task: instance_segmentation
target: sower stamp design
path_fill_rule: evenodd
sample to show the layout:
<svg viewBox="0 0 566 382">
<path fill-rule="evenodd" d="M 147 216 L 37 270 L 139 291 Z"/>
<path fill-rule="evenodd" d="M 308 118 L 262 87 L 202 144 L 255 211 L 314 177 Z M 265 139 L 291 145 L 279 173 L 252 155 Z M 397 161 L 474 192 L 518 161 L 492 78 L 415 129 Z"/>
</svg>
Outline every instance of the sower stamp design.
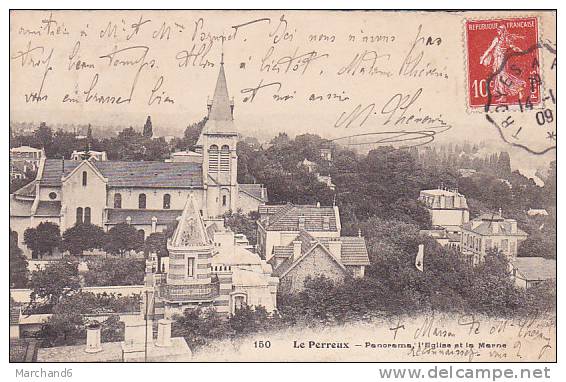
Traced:
<svg viewBox="0 0 566 382">
<path fill-rule="evenodd" d="M 527 104 L 535 105 L 541 102 L 538 50 L 536 46 L 538 41 L 538 29 L 537 18 L 533 17 L 522 18 L 466 21 L 466 28 L 468 63 L 468 91 L 469 107 L 474 108 L 484 107 L 487 103 L 493 106 Z"/>
</svg>

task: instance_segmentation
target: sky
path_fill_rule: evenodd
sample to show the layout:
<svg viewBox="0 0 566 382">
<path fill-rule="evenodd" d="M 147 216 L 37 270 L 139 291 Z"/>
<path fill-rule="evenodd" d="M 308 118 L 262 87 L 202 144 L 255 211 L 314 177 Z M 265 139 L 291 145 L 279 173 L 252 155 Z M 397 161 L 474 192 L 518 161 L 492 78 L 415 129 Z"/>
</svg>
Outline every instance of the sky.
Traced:
<svg viewBox="0 0 566 382">
<path fill-rule="evenodd" d="M 535 163 L 554 157 L 554 150 L 537 156 L 522 148 L 512 147 L 507 142 L 518 143 L 539 154 L 554 144 L 544 136 L 555 129 L 555 122 L 546 121 L 542 127 L 536 122 L 536 112 L 554 108 L 550 102 L 538 105 L 535 111 L 491 114 L 498 127 L 487 120 L 484 111 L 468 107 L 470 92 L 470 60 L 476 62 L 479 58 L 470 56 L 465 26 L 467 21 L 526 17 L 520 12 L 492 13 L 264 11 L 259 12 L 179 11 L 12 11 L 10 27 L 10 108 L 12 121 L 45 121 L 49 124 L 73 123 L 100 126 L 141 126 L 150 114 L 156 134 L 180 134 L 188 124 L 198 121 L 206 114 L 207 97 L 212 97 L 220 61 L 223 54 L 229 91 L 235 105 L 234 114 L 236 126 L 241 134 L 267 139 L 282 131 L 294 135 L 309 132 L 329 138 L 358 137 L 338 142 L 352 143 L 382 140 L 384 144 L 424 143 L 432 138 L 438 142 L 457 141 L 489 141 L 495 146 L 507 147 L 520 162 Z M 556 86 L 550 50 L 540 49 L 542 88 L 544 94 Z M 553 43 L 556 27 L 554 13 L 539 13 L 537 21 L 538 38 Z M 478 43 L 480 52 L 488 48 L 492 36 L 488 32 Z M 508 130 L 500 127 L 509 116 L 515 121 Z M 516 126 L 521 127 L 520 138 L 511 139 Z"/>
</svg>

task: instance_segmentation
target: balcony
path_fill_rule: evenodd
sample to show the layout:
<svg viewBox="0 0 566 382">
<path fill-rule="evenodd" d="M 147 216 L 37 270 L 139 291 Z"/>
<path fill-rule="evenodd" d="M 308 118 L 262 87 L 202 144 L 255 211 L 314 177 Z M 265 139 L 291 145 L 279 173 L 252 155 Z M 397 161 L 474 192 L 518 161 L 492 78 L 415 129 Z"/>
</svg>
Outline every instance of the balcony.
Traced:
<svg viewBox="0 0 566 382">
<path fill-rule="evenodd" d="M 166 284 L 161 286 L 160 293 L 160 297 L 169 302 L 191 302 L 210 301 L 219 295 L 219 283 L 217 280 L 209 284 L 197 285 L 199 284 L 191 285 L 174 285 Z"/>
</svg>

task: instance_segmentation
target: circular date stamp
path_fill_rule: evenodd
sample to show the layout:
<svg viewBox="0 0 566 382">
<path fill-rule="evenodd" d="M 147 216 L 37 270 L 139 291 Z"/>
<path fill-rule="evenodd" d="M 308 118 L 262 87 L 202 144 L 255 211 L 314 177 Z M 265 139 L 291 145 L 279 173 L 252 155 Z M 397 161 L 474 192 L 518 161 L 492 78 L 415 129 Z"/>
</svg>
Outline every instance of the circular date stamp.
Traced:
<svg viewBox="0 0 566 382">
<path fill-rule="evenodd" d="M 549 41 L 542 41 L 539 36 L 539 21 L 537 17 L 525 17 L 505 19 L 473 20 L 465 22 L 466 33 L 468 70 L 467 107 L 484 112 L 486 120 L 497 130 L 502 140 L 510 145 L 524 150 L 532 154 L 544 154 L 556 148 L 556 94 L 555 83 L 543 83 L 543 72 L 554 77 L 556 73 L 556 45 Z M 544 68 L 543 62 L 548 63 Z"/>
</svg>

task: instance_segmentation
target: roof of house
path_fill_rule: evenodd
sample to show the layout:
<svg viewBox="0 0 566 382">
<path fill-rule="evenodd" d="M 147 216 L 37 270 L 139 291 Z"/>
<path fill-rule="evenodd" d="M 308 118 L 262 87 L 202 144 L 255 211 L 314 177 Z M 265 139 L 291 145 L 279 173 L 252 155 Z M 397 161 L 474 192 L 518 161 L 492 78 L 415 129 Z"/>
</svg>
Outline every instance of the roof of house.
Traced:
<svg viewBox="0 0 566 382">
<path fill-rule="evenodd" d="M 266 202 L 268 201 L 267 194 L 266 190 L 264 189 L 262 184 L 239 184 L 239 191 L 244 193 L 252 197 L 261 201 Z"/>
<path fill-rule="evenodd" d="M 522 230 L 518 228 L 513 233 L 512 226 L 512 222 L 508 220 L 502 221 L 483 221 L 473 228 L 473 221 L 468 222 L 463 225 L 463 228 L 478 234 L 486 236 L 527 236 L 527 234 Z M 494 228 L 497 226 L 499 228 Z"/>
<path fill-rule="evenodd" d="M 55 217 L 59 217 L 61 213 L 61 201 L 39 201 L 37 209 L 36 208 L 35 216 Z"/>
<path fill-rule="evenodd" d="M 38 181 L 34 180 L 14 192 L 15 195 L 25 197 L 34 198 L 36 194 L 36 186 L 37 182 Z"/>
<path fill-rule="evenodd" d="M 273 257 L 280 257 L 285 258 L 290 257 L 293 253 L 293 246 L 292 244 L 288 246 L 274 246 L 272 252 Z"/>
<path fill-rule="evenodd" d="M 10 197 L 10 217 L 27 217 L 31 216 L 31 209 L 33 205 L 33 200 L 23 200 L 15 199 L 13 194 Z"/>
<path fill-rule="evenodd" d="M 333 238 L 333 240 L 341 241 L 341 256 L 340 260 L 343 265 L 370 265 L 368 253 L 365 240 L 363 237 L 353 236 L 343 236 L 338 239 Z M 320 238 L 318 239 L 328 250 L 330 240 L 329 238 Z"/>
<path fill-rule="evenodd" d="M 152 224 L 152 217 L 157 217 L 157 224 L 167 224 L 175 222 L 182 213 L 182 210 L 160 210 L 138 209 L 107 209 L 107 224 L 113 224 L 126 223 L 126 218 L 131 217 L 131 224 Z"/>
<path fill-rule="evenodd" d="M 304 229 L 307 231 L 322 231 L 337 232 L 339 224 L 334 208 L 330 207 L 307 205 L 294 205 L 289 203 L 267 219 L 267 218 L 262 221 L 266 229 L 270 231 L 297 231 Z M 304 219 L 304 227 L 299 228 L 299 218 Z M 328 227 L 329 228 L 325 229 L 325 218 L 327 219 Z"/>
<path fill-rule="evenodd" d="M 365 265 L 370 265 L 368 253 L 364 237 L 350 236 L 343 236 L 338 239 L 341 243 L 341 254 L 339 262 L 342 266 Z M 273 265 L 275 257 L 286 258 L 274 271 L 274 275 L 280 277 L 285 274 L 290 267 L 299 259 L 292 259 L 293 249 L 293 243 L 288 246 L 274 246 L 273 251 L 273 256 L 269 263 Z M 330 252 L 329 247 L 330 238 L 315 238 L 306 231 L 302 230 L 294 241 L 301 241 L 301 257 L 308 252 L 316 245 L 321 245 Z"/>
<path fill-rule="evenodd" d="M 517 269 L 527 280 L 534 281 L 548 280 L 556 278 L 556 261 L 552 259 L 548 259 L 539 257 L 517 257 L 510 260 L 513 267 Z"/>
<path fill-rule="evenodd" d="M 280 204 L 282 205 L 260 205 L 258 209 L 259 214 L 263 216 L 264 215 L 273 215 L 286 206 L 285 204 Z"/>
<path fill-rule="evenodd" d="M 151 161 L 147 162 L 107 161 L 100 161 L 98 162 L 90 162 L 108 181 L 109 187 L 154 187 L 158 188 L 171 187 L 179 188 L 194 187 L 198 188 L 202 186 L 202 164 L 190 162 L 163 162 Z M 70 174 L 83 161 L 64 161 L 60 159 L 46 159 L 45 164 L 40 182 L 42 186 L 61 186 L 61 178 Z"/>
</svg>

